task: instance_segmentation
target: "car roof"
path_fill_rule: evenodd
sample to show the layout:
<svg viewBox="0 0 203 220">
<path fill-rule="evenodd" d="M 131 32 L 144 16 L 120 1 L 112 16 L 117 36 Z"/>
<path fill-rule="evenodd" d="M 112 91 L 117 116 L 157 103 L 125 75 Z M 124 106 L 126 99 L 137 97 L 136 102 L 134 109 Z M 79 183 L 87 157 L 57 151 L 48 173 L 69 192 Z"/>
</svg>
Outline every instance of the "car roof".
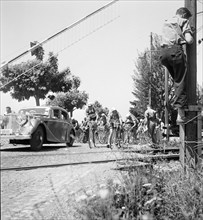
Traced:
<svg viewBox="0 0 203 220">
<path fill-rule="evenodd" d="M 28 107 L 22 108 L 19 110 L 33 109 L 43 109 L 41 108 L 48 109 L 57 109 L 62 110 L 68 112 L 66 110 L 61 107 L 57 106 L 36 106 L 32 107 Z"/>
</svg>

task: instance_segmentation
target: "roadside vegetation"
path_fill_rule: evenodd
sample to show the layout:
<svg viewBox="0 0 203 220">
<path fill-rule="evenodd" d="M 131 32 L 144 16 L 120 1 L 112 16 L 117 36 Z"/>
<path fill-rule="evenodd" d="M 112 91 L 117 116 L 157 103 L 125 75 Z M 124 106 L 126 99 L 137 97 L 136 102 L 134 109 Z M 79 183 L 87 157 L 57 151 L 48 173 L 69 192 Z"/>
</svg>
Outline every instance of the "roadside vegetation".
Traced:
<svg viewBox="0 0 203 220">
<path fill-rule="evenodd" d="M 140 169 L 133 169 L 129 168 L 128 170 L 121 173 L 121 177 L 117 180 L 110 179 L 106 185 L 96 191 L 94 194 L 90 195 L 82 196 L 76 208 L 77 215 L 77 219 L 90 220 L 172 220 L 176 219 L 181 220 L 203 220 L 203 173 L 197 170 L 190 170 L 184 172 L 179 162 L 162 162 L 157 163 L 153 168 L 148 167 Z"/>
<path fill-rule="evenodd" d="M 203 220 L 203 167 L 199 167 L 195 169 L 190 168 L 184 169 L 179 161 L 170 160 L 170 161 L 160 159 L 152 162 L 147 157 L 145 163 L 140 163 L 133 153 L 131 159 L 121 163 L 118 160 L 115 170 L 116 174 L 111 176 L 103 182 L 99 180 L 93 183 L 87 188 L 82 188 L 79 192 L 69 195 L 64 194 L 63 200 L 65 200 L 63 205 L 58 206 L 58 211 L 53 218 L 48 219 L 51 220 L 136 220 Z M 177 147 L 174 143 L 170 143 L 168 147 Z M 60 200 L 55 193 L 57 203 L 60 204 Z"/>
</svg>

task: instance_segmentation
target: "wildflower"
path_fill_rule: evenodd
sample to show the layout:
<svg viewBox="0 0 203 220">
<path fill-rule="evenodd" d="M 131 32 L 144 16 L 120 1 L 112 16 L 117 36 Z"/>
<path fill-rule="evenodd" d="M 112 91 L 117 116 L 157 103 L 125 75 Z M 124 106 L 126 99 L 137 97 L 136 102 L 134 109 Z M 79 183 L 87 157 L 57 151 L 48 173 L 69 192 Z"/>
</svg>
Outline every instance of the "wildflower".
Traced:
<svg viewBox="0 0 203 220">
<path fill-rule="evenodd" d="M 83 201 L 87 199 L 87 196 L 86 195 L 82 195 L 76 198 L 77 203 L 78 202 Z"/>
<path fill-rule="evenodd" d="M 152 215 L 148 214 L 144 214 L 143 216 L 142 214 L 141 220 L 153 220 L 153 219 Z"/>
<path fill-rule="evenodd" d="M 99 198 L 106 199 L 109 195 L 109 190 L 107 189 L 100 189 L 98 193 L 98 195 L 101 197 Z"/>
<path fill-rule="evenodd" d="M 121 184 L 121 181 L 118 179 L 114 179 L 113 181 L 113 185 L 118 186 L 122 185 Z"/>
<path fill-rule="evenodd" d="M 149 188 L 153 185 L 151 183 L 147 183 L 142 186 L 148 188 Z"/>
</svg>

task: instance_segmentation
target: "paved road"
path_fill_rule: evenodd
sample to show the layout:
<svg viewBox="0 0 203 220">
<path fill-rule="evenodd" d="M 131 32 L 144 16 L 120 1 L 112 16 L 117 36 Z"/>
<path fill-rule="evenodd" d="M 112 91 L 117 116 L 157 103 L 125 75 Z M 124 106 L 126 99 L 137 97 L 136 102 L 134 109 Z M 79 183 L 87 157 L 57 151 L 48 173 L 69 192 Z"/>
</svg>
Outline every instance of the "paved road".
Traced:
<svg viewBox="0 0 203 220">
<path fill-rule="evenodd" d="M 109 177 L 115 178 L 113 177 L 118 173 L 113 169 L 117 165 L 114 163 L 103 163 L 98 164 L 88 164 L 50 168 L 41 168 L 18 171 L 1 171 L 1 220 L 15 220 L 50 219 L 57 212 L 66 219 L 70 217 L 66 210 L 69 201 L 73 194 L 77 197 L 83 192 L 90 190 L 95 187 L 106 182 Z M 66 148 L 65 145 L 53 145 L 45 147 L 41 152 L 31 152 L 27 146 L 15 146 L 4 144 L 6 145 L 1 146 L 1 168 L 10 167 L 29 166 L 75 162 L 91 160 L 98 160 L 114 158 L 118 156 L 110 150 L 102 147 L 95 149 L 89 149 L 87 145 L 75 144 L 75 146 L 71 148 Z M 104 153 L 98 153 L 102 151 Z"/>
</svg>

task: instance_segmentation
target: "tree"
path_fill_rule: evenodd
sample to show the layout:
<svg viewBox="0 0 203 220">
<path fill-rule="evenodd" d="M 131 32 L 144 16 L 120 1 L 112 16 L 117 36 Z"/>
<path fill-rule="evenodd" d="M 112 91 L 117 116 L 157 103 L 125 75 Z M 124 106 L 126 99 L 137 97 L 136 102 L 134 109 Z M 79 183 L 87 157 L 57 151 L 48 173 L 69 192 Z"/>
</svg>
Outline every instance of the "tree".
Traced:
<svg viewBox="0 0 203 220">
<path fill-rule="evenodd" d="M 156 109 L 160 113 L 164 111 L 165 105 L 164 107 L 165 93 L 165 71 L 159 60 L 160 53 L 159 52 L 161 48 L 160 45 L 160 37 L 154 33 L 153 39 L 152 52 L 147 48 L 144 52 L 140 52 L 136 63 L 135 64 L 136 68 L 132 77 L 133 81 L 134 87 L 132 94 L 135 96 L 135 100 L 134 100 L 129 103 L 133 106 L 130 108 L 130 112 L 137 117 L 142 117 L 147 105 L 149 102 L 149 87 L 151 84 L 151 98 L 152 108 Z M 174 96 L 173 85 L 172 80 L 173 79 L 169 78 L 169 88 L 168 86 L 169 94 L 169 107 L 171 108 L 172 103 Z M 152 58 L 151 73 L 150 70 L 150 52 Z"/>
<path fill-rule="evenodd" d="M 60 92 L 55 95 L 56 96 L 51 98 L 53 99 L 48 99 L 46 104 L 49 105 L 54 105 L 59 106 L 65 109 L 69 112 L 70 112 L 71 118 L 74 110 L 78 109 L 82 109 L 85 104 L 86 106 L 88 98 L 88 94 L 84 91 L 79 91 L 79 90 L 75 88 L 65 93 L 64 92 Z"/>
<path fill-rule="evenodd" d="M 34 97 L 36 101 L 36 105 L 39 106 L 40 104 L 40 99 L 45 99 L 47 94 L 51 91 L 56 92 L 62 91 L 65 92 L 69 91 L 72 87 L 79 86 L 80 82 L 79 78 L 72 76 L 69 67 L 59 73 L 58 68 L 58 61 L 57 57 L 52 54 L 54 53 L 49 53 L 49 57 L 46 62 L 42 62 L 44 53 L 43 48 L 40 46 L 31 52 L 37 57 L 33 60 L 28 60 L 27 62 L 23 62 L 19 64 L 11 65 L 6 67 L 1 70 L 0 85 L 0 91 L 3 91 L 5 93 L 10 92 L 11 96 L 19 101 L 28 100 L 32 97 Z"/>
</svg>

